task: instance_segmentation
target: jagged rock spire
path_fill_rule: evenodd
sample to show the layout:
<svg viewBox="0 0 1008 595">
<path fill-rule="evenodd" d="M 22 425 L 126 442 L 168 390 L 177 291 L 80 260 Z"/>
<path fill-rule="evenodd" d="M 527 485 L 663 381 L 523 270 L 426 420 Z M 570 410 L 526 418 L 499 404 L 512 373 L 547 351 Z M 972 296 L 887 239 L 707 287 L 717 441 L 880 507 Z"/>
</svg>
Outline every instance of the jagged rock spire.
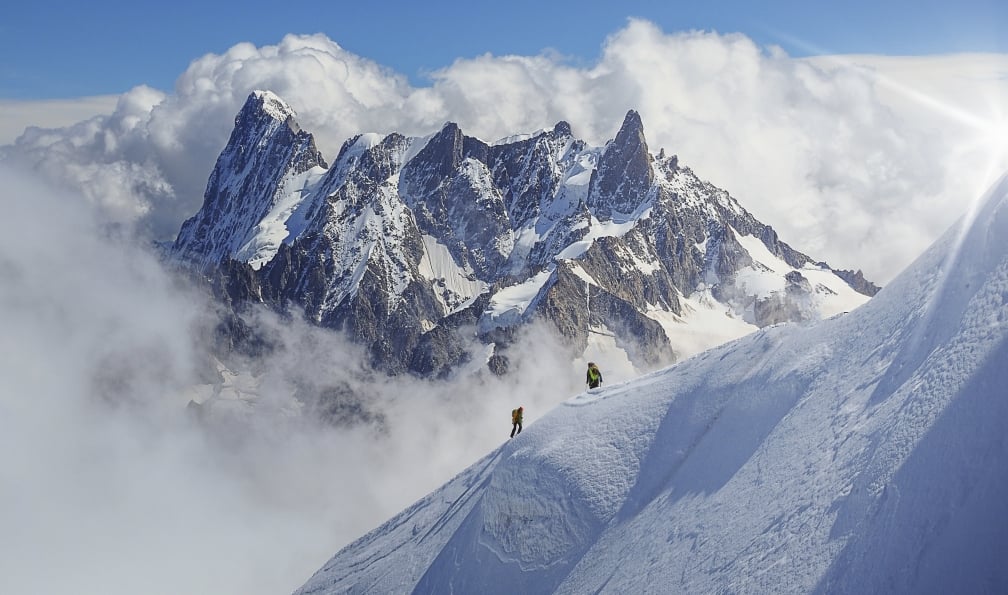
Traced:
<svg viewBox="0 0 1008 595">
<path fill-rule="evenodd" d="M 174 244 L 173 251 L 184 259 L 194 263 L 200 268 L 216 265 L 222 256 L 234 257 L 239 249 L 248 241 L 248 234 L 273 207 L 283 190 L 284 181 L 316 167 L 328 167 L 311 134 L 301 130 L 294 119 L 296 114 L 284 101 L 270 91 L 253 91 L 235 118 L 235 126 L 227 144 L 218 158 L 207 185 L 201 210 L 184 223 Z"/>
<path fill-rule="evenodd" d="M 615 214 L 630 215 L 645 201 L 654 180 L 654 175 L 651 165 L 651 158 L 645 138 L 641 118 L 635 110 L 629 110 L 617 135 L 606 147 L 590 182 L 587 204 L 600 219 L 609 219 Z"/>
</svg>

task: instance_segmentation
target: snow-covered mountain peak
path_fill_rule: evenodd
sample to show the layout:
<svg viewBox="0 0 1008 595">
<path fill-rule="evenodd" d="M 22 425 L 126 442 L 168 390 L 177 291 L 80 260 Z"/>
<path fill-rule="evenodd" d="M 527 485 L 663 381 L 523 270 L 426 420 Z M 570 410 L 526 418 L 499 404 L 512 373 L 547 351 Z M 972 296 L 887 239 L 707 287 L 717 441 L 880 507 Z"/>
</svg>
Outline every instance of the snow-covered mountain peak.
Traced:
<svg viewBox="0 0 1008 595">
<path fill-rule="evenodd" d="M 250 101 L 254 100 L 260 109 L 265 113 L 276 120 L 284 122 L 291 118 L 296 118 L 296 112 L 282 99 L 277 95 L 271 91 L 265 90 L 255 90 L 250 95 L 249 99 L 246 104 L 247 107 Z"/>
<path fill-rule="evenodd" d="M 865 301 L 870 283 L 849 292 L 832 289 L 848 282 L 826 266 L 820 272 L 804 270 L 813 260 L 781 242 L 771 228 L 755 220 L 726 192 L 696 178 L 673 157 L 650 155 L 640 114 L 630 109 L 612 141 L 595 148 L 574 137 L 569 123 L 490 145 L 449 122 L 427 138 L 363 133 L 346 140 L 330 168 L 284 102 L 269 92 L 256 92 L 249 97 L 208 184 L 204 208 L 182 227 L 175 252 L 203 270 L 218 264 L 241 282 L 227 282 L 228 302 L 263 301 L 275 307 L 302 306 L 311 321 L 345 330 L 372 346 L 376 365 L 394 371 L 445 374 L 472 355 L 466 339 L 458 332 L 463 320 L 483 331 L 479 337 L 501 365 L 517 327 L 543 317 L 554 325 L 578 358 L 589 347 L 591 334 L 602 332 L 617 338 L 611 345 L 642 370 L 723 341 L 727 335 L 715 332 L 707 342 L 682 338 L 689 300 L 698 291 L 716 301 L 735 320 L 729 338 L 775 322 L 811 320 Z M 542 280 L 532 301 L 501 316 L 494 305 L 512 303 L 508 296 L 531 279 Z M 770 257 L 754 258 L 749 252 L 761 250 Z M 750 272 L 754 262 L 773 262 Z"/>
<path fill-rule="evenodd" d="M 281 241 L 290 234 L 285 221 L 293 215 L 304 198 L 310 195 L 309 189 L 328 167 L 311 134 L 301 130 L 294 120 L 294 111 L 271 91 L 257 91 L 250 94 L 235 120 L 235 127 L 210 176 L 201 210 L 184 223 L 172 249 L 183 260 L 195 264 L 198 269 L 206 270 L 230 259 L 241 258 L 244 263 L 254 263 L 257 268 L 275 254 Z"/>
</svg>

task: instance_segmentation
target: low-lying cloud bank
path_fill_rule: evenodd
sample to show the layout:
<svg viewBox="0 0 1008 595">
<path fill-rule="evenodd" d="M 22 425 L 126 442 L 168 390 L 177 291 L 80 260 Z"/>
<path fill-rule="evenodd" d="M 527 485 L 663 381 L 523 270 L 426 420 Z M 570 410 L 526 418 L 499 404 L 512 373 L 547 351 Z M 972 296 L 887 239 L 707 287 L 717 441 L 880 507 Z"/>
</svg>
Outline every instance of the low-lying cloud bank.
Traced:
<svg viewBox="0 0 1008 595">
<path fill-rule="evenodd" d="M 0 593 L 274 593 L 290 591 L 333 552 L 429 491 L 508 438 L 511 408 L 525 404 L 529 423 L 579 388 L 580 373 L 556 374 L 572 365 L 548 334 L 532 331 L 526 360 L 515 362 L 515 373 L 503 380 L 474 373 L 441 383 L 367 376 L 358 350 L 330 331 L 265 312 L 248 318 L 274 348 L 269 358 L 257 360 L 232 356 L 223 370 L 208 348 L 217 319 L 209 298 L 167 270 L 152 253 L 96 216 L 87 200 L 0 167 L 6 230 L 0 237 L 0 378 L 0 526 L 4 527 L 0 556 L 5 561 Z M 335 397 L 319 404 L 315 396 L 335 386 Z M 192 400 L 205 403 L 200 414 L 186 405 Z M 349 386 L 353 397 L 337 390 Z"/>
<path fill-rule="evenodd" d="M 60 129 L 28 129 L 6 152 L 9 157 L 26 160 L 70 186 L 81 190 L 109 221 L 137 227 L 159 240 L 173 239 L 182 221 L 198 209 L 209 173 L 233 126 L 234 117 L 250 90 L 268 88 L 285 98 L 298 112 L 302 127 L 314 133 L 327 158 L 333 159 L 344 139 L 361 132 L 431 134 L 447 121 L 455 121 L 468 133 L 490 141 L 568 121 L 577 135 L 596 145 L 613 137 L 627 109 L 640 111 L 652 150 L 664 147 L 705 178 L 727 189 L 792 245 L 841 268 L 863 268 L 870 279 L 885 284 L 968 207 L 953 200 L 968 183 L 980 194 L 1008 165 L 1005 137 L 1008 115 L 998 111 L 1008 93 L 1008 55 L 924 58 L 840 57 L 796 60 L 778 49 L 760 47 L 744 35 L 701 32 L 666 33 L 647 21 L 633 20 L 604 41 L 598 62 L 587 67 L 573 66 L 557 56 L 483 56 L 458 61 L 432 74 L 430 87 L 413 87 L 404 76 L 347 51 L 323 35 L 290 35 L 274 46 L 236 45 L 221 55 L 209 54 L 192 62 L 170 93 L 140 86 L 121 96 L 114 113 Z"/>
</svg>

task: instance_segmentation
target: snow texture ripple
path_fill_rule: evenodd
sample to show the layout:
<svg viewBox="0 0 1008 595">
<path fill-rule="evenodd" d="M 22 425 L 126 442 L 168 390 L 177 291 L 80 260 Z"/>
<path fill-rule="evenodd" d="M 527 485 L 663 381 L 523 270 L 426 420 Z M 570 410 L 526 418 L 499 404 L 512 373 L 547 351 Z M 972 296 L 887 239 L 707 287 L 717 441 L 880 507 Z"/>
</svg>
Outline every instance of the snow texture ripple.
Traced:
<svg viewBox="0 0 1008 595">
<path fill-rule="evenodd" d="M 1001 180 L 970 219 L 952 229 L 889 286 L 862 307 L 814 325 L 775 325 L 635 380 L 576 395 L 447 484 L 337 554 L 296 593 L 1004 593 L 1008 585 L 1008 475 L 1002 471 L 1008 452 L 1005 424 L 1008 415 L 1008 217 L 1008 181 Z"/>
</svg>

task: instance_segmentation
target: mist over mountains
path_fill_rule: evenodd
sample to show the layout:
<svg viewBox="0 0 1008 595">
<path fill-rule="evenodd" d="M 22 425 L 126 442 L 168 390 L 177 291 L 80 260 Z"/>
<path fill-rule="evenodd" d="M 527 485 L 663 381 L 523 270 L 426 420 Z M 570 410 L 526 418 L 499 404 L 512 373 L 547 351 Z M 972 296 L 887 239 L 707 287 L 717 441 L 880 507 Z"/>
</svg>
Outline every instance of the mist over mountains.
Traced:
<svg viewBox="0 0 1008 595">
<path fill-rule="evenodd" d="M 735 337 L 778 322 L 815 320 L 858 306 L 878 289 L 857 272 L 836 271 L 783 243 L 772 228 L 756 220 L 730 194 L 698 178 L 673 155 L 649 151 L 640 115 L 630 110 L 614 138 L 602 147 L 587 146 L 563 120 L 551 129 L 489 143 L 467 135 L 451 122 L 430 137 L 360 134 L 347 140 L 330 166 L 309 132 L 299 128 L 294 110 L 273 92 L 251 93 L 208 181 L 203 208 L 184 224 L 170 252 L 212 282 L 220 297 L 240 310 L 249 303 L 262 303 L 279 311 L 294 308 L 320 326 L 341 330 L 367 349 L 372 366 L 393 374 L 446 377 L 461 366 L 483 359 L 496 374 L 508 373 L 509 348 L 518 329 L 534 320 L 547 320 L 568 346 L 571 359 L 583 358 L 592 334 L 608 337 L 635 369 L 647 371 L 726 340 L 721 324 L 704 339 L 697 313 L 722 315 L 733 322 Z"/>
<path fill-rule="evenodd" d="M 576 390 L 581 380 L 549 334 L 533 325 L 525 330 L 527 349 L 506 381 L 490 375 L 460 374 L 448 382 L 366 372 L 363 349 L 330 330 L 260 308 L 246 314 L 247 324 L 269 342 L 269 358 L 230 353 L 222 361 L 216 332 L 222 305 L 167 264 L 162 254 L 112 228 L 85 201 L 25 173 L 0 166 L 9 230 L 0 236 L 0 319 L 1 333 L 0 448 L 0 522 L 7 531 L 0 550 L 7 564 L 0 576 L 0 593 L 66 592 L 103 594 L 262 593 L 288 592 L 331 553 L 435 487 L 505 439 L 501 424 L 520 395 L 532 422 Z M 630 372 L 608 368 L 613 382 Z M 168 559 L 173 572 L 161 575 Z"/>
</svg>

